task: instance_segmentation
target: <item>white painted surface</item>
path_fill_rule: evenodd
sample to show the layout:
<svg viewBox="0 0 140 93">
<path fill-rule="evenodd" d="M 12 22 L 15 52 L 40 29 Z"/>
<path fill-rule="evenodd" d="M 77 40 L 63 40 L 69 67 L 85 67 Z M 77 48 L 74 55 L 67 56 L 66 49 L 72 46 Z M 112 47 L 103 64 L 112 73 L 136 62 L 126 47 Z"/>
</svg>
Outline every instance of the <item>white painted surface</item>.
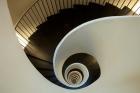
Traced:
<svg viewBox="0 0 140 93">
<path fill-rule="evenodd" d="M 54 57 L 54 65 L 55 73 L 57 77 L 61 82 L 65 84 L 65 82 L 62 75 L 62 67 L 66 59 L 70 56 L 77 53 L 88 53 L 96 58 L 101 68 L 101 75 L 97 82 L 93 83 L 93 85 L 98 83 L 98 84 L 106 86 L 110 86 L 112 87 L 117 85 L 117 88 L 121 86 L 129 87 L 129 89 L 134 89 L 131 87 L 140 88 L 139 83 L 140 85 L 140 17 L 111 17 L 113 18 L 108 17 L 108 18 L 99 19 L 92 21 L 86 23 L 76 28 L 66 35 L 63 39 L 59 44 L 56 49 Z"/>
<path fill-rule="evenodd" d="M 101 77 L 96 82 L 89 86 L 85 88 L 78 90 L 69 90 L 61 88 L 51 83 L 47 80 L 35 69 L 27 58 L 25 54 L 18 43 L 10 17 L 7 6 L 7 2 L 5 0 L 1 0 L 0 3 L 0 42 L 0 81 L 0 93 L 59 93 L 98 93 L 140 93 L 140 36 L 140 17 L 122 17 L 108 18 L 96 20 L 82 25 L 74 30 L 65 37 L 60 44 L 57 49 L 57 53 L 62 55 L 56 55 L 54 61 L 58 63 L 64 58 L 65 58 L 70 54 L 81 51 L 87 52 L 94 53 L 101 67 Z M 59 50 L 61 44 L 65 45 Z M 85 33 L 86 30 L 89 33 Z M 86 41 L 86 44 L 82 43 Z M 65 42 L 68 40 L 70 42 Z M 77 43 L 79 45 L 76 47 Z M 64 53 L 65 48 L 66 49 L 65 53 Z M 71 48 L 69 49 L 66 48 Z"/>
</svg>

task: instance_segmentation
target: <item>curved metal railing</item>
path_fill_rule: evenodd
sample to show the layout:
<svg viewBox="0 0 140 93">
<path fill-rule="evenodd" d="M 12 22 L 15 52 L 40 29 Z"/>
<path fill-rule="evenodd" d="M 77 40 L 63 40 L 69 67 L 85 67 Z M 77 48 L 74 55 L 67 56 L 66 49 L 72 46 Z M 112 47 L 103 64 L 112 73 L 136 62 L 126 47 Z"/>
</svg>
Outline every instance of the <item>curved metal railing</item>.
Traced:
<svg viewBox="0 0 140 93">
<path fill-rule="evenodd" d="M 37 29 L 35 28 L 44 22 L 47 21 L 47 17 L 58 13 L 59 11 L 59 10 L 67 8 L 72 8 L 74 4 L 79 4 L 86 5 L 90 2 L 98 3 L 99 4 L 103 5 L 107 2 L 122 9 L 125 5 L 126 6 L 135 12 L 128 14 L 131 15 L 139 14 L 140 11 L 140 7 L 139 0 L 37 0 L 36 2 L 32 4 L 32 5 L 23 15 L 18 22 L 15 27 L 16 31 L 16 33 L 20 42 L 23 47 L 25 47 L 29 41 L 28 37 L 29 38 Z"/>
</svg>

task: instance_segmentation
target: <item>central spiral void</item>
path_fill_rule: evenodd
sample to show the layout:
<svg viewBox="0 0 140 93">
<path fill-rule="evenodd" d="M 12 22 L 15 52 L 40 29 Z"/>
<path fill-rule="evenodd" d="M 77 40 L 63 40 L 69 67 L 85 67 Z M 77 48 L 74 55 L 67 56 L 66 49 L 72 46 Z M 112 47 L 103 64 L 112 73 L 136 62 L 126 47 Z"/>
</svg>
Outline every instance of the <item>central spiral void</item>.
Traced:
<svg viewBox="0 0 140 93">
<path fill-rule="evenodd" d="M 82 78 L 83 78 L 80 72 L 75 70 L 76 71 L 72 71 L 68 74 L 67 81 L 70 85 L 74 85 L 79 84 L 82 82 Z"/>
<path fill-rule="evenodd" d="M 64 67 L 65 70 L 63 74 L 63 76 L 66 81 L 69 85 L 71 87 L 75 88 L 76 87 L 80 87 L 81 86 L 88 80 L 89 74 L 88 70 L 86 66 L 80 63 L 73 63 L 66 68 L 66 70 Z"/>
<path fill-rule="evenodd" d="M 58 80 L 68 88 L 71 89 L 77 89 L 85 87 L 91 84 L 95 81 L 100 77 L 100 68 L 98 63 L 96 59 L 92 56 L 86 53 L 78 53 L 74 54 L 70 56 L 65 60 L 63 65 L 62 66 L 62 73 L 59 74 L 62 74 L 62 78 L 61 81 L 58 77 Z"/>
</svg>

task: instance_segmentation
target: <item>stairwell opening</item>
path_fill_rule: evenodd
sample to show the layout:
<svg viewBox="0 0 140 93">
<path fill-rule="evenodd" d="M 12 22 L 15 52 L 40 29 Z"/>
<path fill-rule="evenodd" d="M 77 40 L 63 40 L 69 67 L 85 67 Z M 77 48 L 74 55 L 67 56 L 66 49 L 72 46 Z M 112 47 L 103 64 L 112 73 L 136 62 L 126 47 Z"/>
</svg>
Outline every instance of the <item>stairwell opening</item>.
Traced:
<svg viewBox="0 0 140 93">
<path fill-rule="evenodd" d="M 99 79 L 99 78 L 101 74 L 101 70 L 99 65 L 95 57 L 89 54 L 85 53 L 78 53 L 74 54 L 67 58 L 63 65 L 62 72 L 64 78 L 67 82 L 67 78 L 68 79 L 70 78 L 68 77 L 69 73 L 73 72 L 74 74 L 74 71 L 76 75 L 72 75 L 74 76 L 70 79 L 73 80 L 74 80 L 75 83 L 77 79 L 77 83 L 79 83 L 77 78 L 76 80 L 75 78 L 76 76 L 79 72 L 79 76 L 81 76 L 81 80 L 80 84 L 84 79 L 86 79 L 83 84 L 82 84 L 78 86 L 74 86 L 74 88 L 72 85 L 72 89 L 76 89 L 83 88 L 93 83 L 98 79 Z M 87 70 L 87 72 L 83 72 L 85 71 Z M 77 77 L 78 79 L 78 76 Z"/>
</svg>

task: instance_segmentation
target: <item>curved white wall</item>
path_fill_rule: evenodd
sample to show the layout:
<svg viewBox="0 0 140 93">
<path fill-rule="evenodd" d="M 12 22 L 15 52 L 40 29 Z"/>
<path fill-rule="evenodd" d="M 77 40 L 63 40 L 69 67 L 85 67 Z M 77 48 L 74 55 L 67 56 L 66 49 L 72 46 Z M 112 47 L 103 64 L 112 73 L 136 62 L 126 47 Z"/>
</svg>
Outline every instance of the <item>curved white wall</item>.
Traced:
<svg viewBox="0 0 140 93">
<path fill-rule="evenodd" d="M 87 23 L 77 28 L 68 35 L 68 36 L 73 34 L 73 38 L 68 37 L 63 39 L 62 43 L 66 43 L 65 40 L 71 41 L 71 38 L 75 42 L 80 41 L 76 38 L 74 38 L 77 34 L 79 38 L 84 35 L 87 39 L 81 42 L 80 45 L 85 41 L 89 39 L 95 41 L 95 46 L 97 50 L 93 52 L 98 56 L 96 56 L 100 64 L 102 72 L 102 76 L 98 81 L 87 87 L 79 90 L 69 90 L 61 88 L 53 84 L 44 78 L 32 65 L 27 58 L 25 54 L 18 43 L 14 30 L 10 16 L 7 6 L 7 2 L 5 0 L 1 0 L 0 3 L 0 40 L 0 93 L 59 93 L 57 92 L 64 93 L 119 93 L 140 93 L 140 57 L 139 58 L 140 52 L 140 41 L 139 43 L 140 37 L 140 17 L 123 17 L 109 18 L 101 19 Z M 95 31 L 91 34 L 92 33 L 82 34 L 78 32 L 86 32 L 83 30 L 91 31 L 91 29 Z M 63 46 L 64 49 L 70 47 L 69 44 L 73 43 L 73 42 L 69 42 L 67 46 Z M 93 46 L 89 41 L 87 45 Z M 59 62 L 58 56 L 56 60 L 54 60 Z M 64 58 L 63 55 L 59 59 Z M 118 51 L 114 50 L 116 47 Z M 81 31 L 77 30 L 81 28 Z M 63 50 L 62 49 L 62 53 L 64 55 Z M 68 55 L 70 51 L 67 51 Z M 95 39 L 89 37 L 91 36 Z M 81 48 L 86 48 L 82 46 Z M 86 53 L 89 50 L 87 49 Z M 71 48 L 73 47 L 71 44 Z M 92 47 L 86 46 L 90 48 Z M 118 38 L 116 37 L 121 36 Z M 98 55 L 103 54 L 100 56 Z M 116 25 L 117 22 L 117 27 Z M 81 27 L 84 26 L 86 27 Z"/>
<path fill-rule="evenodd" d="M 113 18 L 108 17 L 108 18 L 99 19 L 92 21 L 86 23 L 76 28 L 65 36 L 61 42 L 59 44 L 55 52 L 54 59 L 54 65 L 55 73 L 58 78 L 61 82 L 65 84 L 65 80 L 63 78 L 62 71 L 62 67 L 66 59 L 70 56 L 77 53 L 88 53 L 94 56 L 97 60 L 98 61 L 101 68 L 101 75 L 97 82 L 100 85 L 106 86 L 110 86 L 111 87 L 115 85 L 122 86 L 131 87 L 130 89 L 135 86 L 135 88 L 140 88 L 140 87 L 137 86 L 140 84 L 140 29 L 140 17 L 111 17 Z M 134 93 L 140 92 L 140 90 L 136 92 Z M 96 85 L 96 80 L 95 83 Z"/>
</svg>

